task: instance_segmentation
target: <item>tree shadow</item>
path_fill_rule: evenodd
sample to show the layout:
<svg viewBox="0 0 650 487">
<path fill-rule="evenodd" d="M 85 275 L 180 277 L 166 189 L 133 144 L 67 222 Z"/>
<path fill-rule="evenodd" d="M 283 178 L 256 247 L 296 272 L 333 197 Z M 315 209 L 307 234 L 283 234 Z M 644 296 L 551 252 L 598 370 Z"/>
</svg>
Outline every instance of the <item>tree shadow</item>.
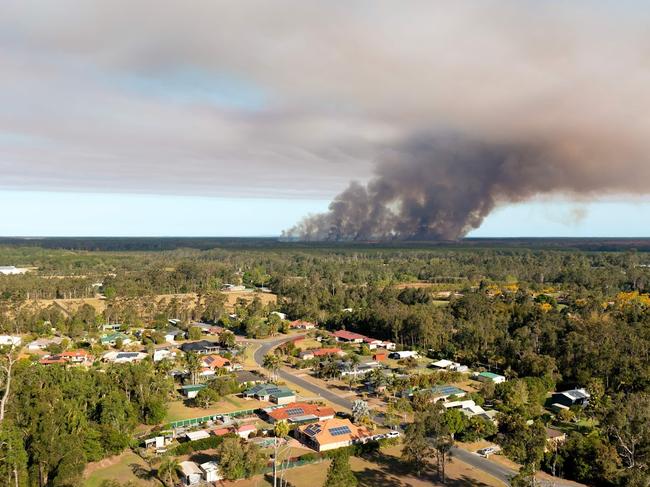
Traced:
<svg viewBox="0 0 650 487">
<path fill-rule="evenodd" d="M 142 465 L 137 463 L 132 463 L 128 465 L 130 466 L 132 472 L 138 479 L 145 480 L 153 480 L 156 476 L 154 470 L 149 469 Z"/>
<path fill-rule="evenodd" d="M 382 470 L 366 468 L 362 471 L 353 472 L 359 481 L 359 487 L 375 487 L 379 486 L 398 487 L 405 487 L 409 485 Z"/>
<path fill-rule="evenodd" d="M 189 458 L 189 460 L 194 462 L 200 465 L 200 464 L 215 460 L 215 456 L 213 455 L 208 454 L 204 452 L 194 452 Z"/>
</svg>

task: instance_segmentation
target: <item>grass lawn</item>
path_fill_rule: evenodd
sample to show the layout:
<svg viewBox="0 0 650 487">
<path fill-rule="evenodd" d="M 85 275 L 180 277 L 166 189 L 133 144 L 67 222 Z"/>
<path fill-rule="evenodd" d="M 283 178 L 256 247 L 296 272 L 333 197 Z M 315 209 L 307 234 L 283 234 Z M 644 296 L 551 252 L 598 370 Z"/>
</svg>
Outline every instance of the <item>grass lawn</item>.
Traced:
<svg viewBox="0 0 650 487">
<path fill-rule="evenodd" d="M 367 459 L 355 457 L 351 457 L 350 462 L 351 468 L 358 478 L 360 487 L 421 487 L 439 485 L 433 472 L 427 472 L 417 478 L 410 470 L 399 461 L 401 446 L 395 446 L 387 449 L 378 454 Z M 502 483 L 488 475 L 478 472 L 467 465 L 457 460 L 452 460 L 447 466 L 448 485 L 463 486 L 502 487 Z M 286 472 L 285 478 L 297 487 L 311 487 L 322 485 L 326 478 L 330 461 L 323 462 L 295 468 Z M 228 487 L 264 487 L 272 485 L 260 476 L 252 479 L 225 483 Z"/>
<path fill-rule="evenodd" d="M 305 339 L 297 341 L 296 344 L 297 348 L 302 349 L 300 350 L 315 349 L 322 348 L 322 343 L 312 338 L 305 338 Z"/>
<path fill-rule="evenodd" d="M 252 344 L 254 345 L 249 345 L 245 347 L 244 354 L 244 366 L 246 367 L 258 369 L 258 366 L 254 359 L 254 352 L 259 348 L 260 344 Z"/>
<path fill-rule="evenodd" d="M 247 400 L 231 395 L 223 398 L 220 402 L 216 403 L 211 407 L 206 409 L 202 408 L 186 406 L 182 401 L 173 401 L 168 404 L 168 409 L 166 418 L 166 422 L 183 420 L 223 413 L 228 413 L 240 410 L 254 409 L 268 406 L 272 403 L 254 400 Z"/>
<path fill-rule="evenodd" d="M 121 455 L 90 464 L 86 469 L 83 487 L 99 487 L 104 480 L 115 480 L 125 483 L 130 480 L 139 486 L 146 487 L 158 487 L 163 486 L 157 479 L 153 478 L 146 463 L 138 456 L 131 451 L 127 451 Z"/>
</svg>

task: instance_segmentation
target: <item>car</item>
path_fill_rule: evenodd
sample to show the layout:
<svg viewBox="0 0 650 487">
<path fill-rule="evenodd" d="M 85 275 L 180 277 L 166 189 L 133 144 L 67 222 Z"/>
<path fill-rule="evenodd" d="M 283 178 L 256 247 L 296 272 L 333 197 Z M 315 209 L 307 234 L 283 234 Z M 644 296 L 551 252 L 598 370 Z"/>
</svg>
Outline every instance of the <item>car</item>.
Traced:
<svg viewBox="0 0 650 487">
<path fill-rule="evenodd" d="M 476 452 L 479 455 L 486 458 L 490 455 L 498 452 L 500 448 L 496 447 L 487 447 L 482 449 L 481 449 Z"/>
<path fill-rule="evenodd" d="M 387 438 L 396 438 L 400 437 L 400 432 L 396 431 L 391 431 L 384 436 Z"/>
</svg>

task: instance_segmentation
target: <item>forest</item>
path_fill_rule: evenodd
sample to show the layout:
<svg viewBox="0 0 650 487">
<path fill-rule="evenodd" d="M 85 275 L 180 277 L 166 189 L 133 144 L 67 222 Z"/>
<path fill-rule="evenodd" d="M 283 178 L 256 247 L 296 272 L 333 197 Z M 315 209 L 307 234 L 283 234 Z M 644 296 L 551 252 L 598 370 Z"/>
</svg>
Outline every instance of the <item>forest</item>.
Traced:
<svg viewBox="0 0 650 487">
<path fill-rule="evenodd" d="M 650 276 L 650 254 L 625 246 L 618 248 L 590 243 L 587 250 L 570 245 L 515 244 L 364 246 L 251 243 L 228 242 L 220 247 L 163 245 L 157 250 L 139 242 L 127 250 L 123 241 L 113 244 L 45 245 L 6 243 L 0 249 L 0 264 L 33 268 L 26 275 L 0 276 L 0 333 L 42 336 L 54 326 L 81 342 L 104 322 L 165 323 L 170 318 L 180 318 L 182 328 L 194 320 L 208 320 L 257 338 L 278 332 L 278 328 L 263 319 L 272 309 L 285 313 L 288 319 L 313 320 L 332 330 L 344 328 L 419 350 L 423 354 L 500 372 L 525 389 L 508 395 L 515 398 L 502 411 L 508 418 L 499 429 L 524 464 L 526 445 L 535 429 L 525 421 L 543 419 L 542 403 L 547 392 L 585 386 L 595 399 L 587 414 L 599 427 L 574 432 L 551 460 L 542 454 L 534 463 L 590 485 L 646 485 L 650 474 Z M 20 486 L 74 486 L 85 464 L 126 448 L 136 425 L 161 423 L 173 385 L 166 375 L 149 362 L 100 370 L 40 368 L 20 359 L 14 365 L 12 386 L 0 432 L 0 443 L 14 446 L 15 457 L 0 459 L 0 476 L 21 478 Z M 267 288 L 277 295 L 277 304 L 237 303 L 235 320 L 224 311 L 223 285 L 240 284 L 250 288 Z M 107 303 L 103 313 L 85 305 L 68 317 L 54 306 L 34 307 L 35 300 L 100 297 Z M 172 300 L 159 304 L 153 296 L 188 293 L 199 296 L 198 305 Z M 431 411 L 423 413 L 421 430 L 430 427 Z M 488 399 L 497 399 L 505 393 L 499 388 Z"/>
</svg>

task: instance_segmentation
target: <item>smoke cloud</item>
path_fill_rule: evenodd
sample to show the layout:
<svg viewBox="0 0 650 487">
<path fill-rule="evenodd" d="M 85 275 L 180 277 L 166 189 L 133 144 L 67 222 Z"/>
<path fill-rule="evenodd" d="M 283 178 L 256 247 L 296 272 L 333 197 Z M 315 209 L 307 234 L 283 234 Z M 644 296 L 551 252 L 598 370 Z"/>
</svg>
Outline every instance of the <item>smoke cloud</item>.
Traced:
<svg viewBox="0 0 650 487">
<path fill-rule="evenodd" d="M 495 206 L 558 193 L 581 199 L 622 194 L 647 194 L 650 188 L 650 8 L 643 2 L 624 0 L 454 0 L 356 0 L 352 2 L 312 0 L 194 0 L 62 0 L 52 3 L 29 0 L 4 0 L 0 26 L 0 190 L 105 191 L 203 196 L 273 198 L 319 201 L 333 199 L 330 212 L 305 220 L 287 234 L 312 238 L 456 238 L 477 227 Z"/>
<path fill-rule="evenodd" d="M 387 152 L 377 165 L 374 176 L 366 186 L 354 181 L 333 200 L 327 213 L 310 216 L 285 233 L 285 237 L 296 237 L 306 240 L 358 240 L 381 239 L 454 240 L 479 227 L 487 215 L 499 204 L 524 201 L 538 195 L 557 193 L 584 198 L 622 192 L 646 193 L 650 191 L 647 167 L 649 153 L 644 152 L 642 156 L 636 156 L 621 142 L 571 139 L 571 143 L 561 140 L 545 142 L 483 142 L 457 135 L 415 137 Z M 644 169 L 639 170 L 638 160 L 643 160 Z M 581 213 L 573 214 L 574 220 L 581 218 Z"/>
</svg>

